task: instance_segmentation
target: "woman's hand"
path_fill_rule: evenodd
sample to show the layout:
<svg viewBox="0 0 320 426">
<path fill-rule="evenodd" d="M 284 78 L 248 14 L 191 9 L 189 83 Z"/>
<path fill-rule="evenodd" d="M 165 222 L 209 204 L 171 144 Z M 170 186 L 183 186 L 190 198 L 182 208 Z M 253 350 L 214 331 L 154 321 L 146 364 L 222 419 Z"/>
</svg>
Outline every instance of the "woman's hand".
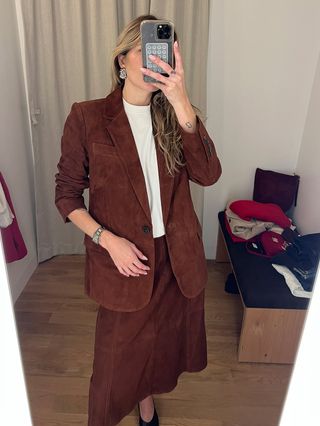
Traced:
<svg viewBox="0 0 320 426">
<path fill-rule="evenodd" d="M 162 91 L 175 110 L 178 121 L 185 131 L 192 133 L 195 133 L 196 121 L 196 117 L 188 96 L 185 83 L 182 59 L 177 41 L 174 41 L 175 70 L 168 64 L 160 59 L 160 57 L 152 55 L 149 56 L 152 62 L 153 62 L 163 69 L 169 76 L 166 77 L 159 73 L 157 73 L 146 68 L 141 68 L 143 74 L 147 75 L 159 81 L 160 82 L 149 83 Z"/>
<path fill-rule="evenodd" d="M 142 263 L 139 259 L 148 260 L 146 256 L 132 243 L 126 239 L 118 236 L 109 232 L 102 232 L 100 239 L 99 244 L 108 251 L 114 263 L 118 269 L 120 273 L 128 277 L 130 276 L 138 276 L 141 274 L 146 275 L 148 270 L 150 270 L 150 267 Z"/>
<path fill-rule="evenodd" d="M 162 83 L 149 83 L 162 91 L 172 105 L 185 103 L 188 99 L 184 78 L 184 71 L 182 63 L 182 59 L 177 41 L 175 41 L 173 47 L 174 45 L 175 66 L 175 70 L 168 64 L 160 59 L 160 57 L 152 55 L 149 56 L 150 60 L 157 65 L 163 69 L 169 76 L 167 77 L 146 68 L 141 68 L 141 70 L 144 74 L 156 79 Z"/>
</svg>

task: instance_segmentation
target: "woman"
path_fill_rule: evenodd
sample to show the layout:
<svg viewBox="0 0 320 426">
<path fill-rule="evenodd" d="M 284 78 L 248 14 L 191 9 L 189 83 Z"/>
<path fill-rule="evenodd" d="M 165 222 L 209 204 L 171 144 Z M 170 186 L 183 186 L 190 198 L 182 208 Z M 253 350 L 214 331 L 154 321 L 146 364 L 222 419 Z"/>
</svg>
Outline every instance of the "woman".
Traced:
<svg viewBox="0 0 320 426">
<path fill-rule="evenodd" d="M 177 384 L 178 376 L 184 371 L 200 371 L 207 366 L 207 351 L 204 318 L 204 294 L 207 277 L 207 270 L 200 225 L 193 207 L 190 193 L 189 179 L 203 186 L 213 185 L 221 175 L 221 167 L 212 141 L 190 102 L 185 87 L 183 66 L 178 44 L 174 43 L 175 70 L 156 57 L 152 59 L 167 73 L 168 77 L 142 69 L 140 22 L 145 19 L 157 19 L 151 15 L 144 15 L 130 22 L 120 35 L 113 56 L 113 89 L 106 98 L 74 103 L 65 123 L 61 144 L 61 155 L 56 176 L 56 205 L 65 222 L 72 222 L 83 231 L 86 250 L 85 293 L 99 304 L 96 324 L 93 369 L 89 391 L 89 426 L 114 426 L 138 404 L 140 426 L 154 426 L 159 424 L 152 395 L 171 391 Z M 84 203 L 83 190 L 89 187 L 89 212 Z M 159 83 L 145 83 L 143 74 L 156 78 Z"/>
</svg>

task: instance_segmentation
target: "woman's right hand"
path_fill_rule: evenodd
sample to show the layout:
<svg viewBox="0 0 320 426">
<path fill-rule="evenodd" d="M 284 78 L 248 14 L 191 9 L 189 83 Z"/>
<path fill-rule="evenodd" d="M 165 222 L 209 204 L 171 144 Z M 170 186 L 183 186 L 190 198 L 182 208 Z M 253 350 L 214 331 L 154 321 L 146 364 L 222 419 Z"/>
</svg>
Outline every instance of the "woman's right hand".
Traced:
<svg viewBox="0 0 320 426">
<path fill-rule="evenodd" d="M 148 260 L 146 256 L 137 248 L 135 244 L 124 238 L 116 235 L 111 232 L 107 231 L 108 232 L 103 231 L 100 237 L 99 244 L 108 251 L 114 263 L 118 269 L 120 273 L 128 277 L 130 276 L 138 276 L 141 274 L 146 275 L 148 270 L 150 270 L 150 267 L 142 263 L 139 259 Z"/>
</svg>

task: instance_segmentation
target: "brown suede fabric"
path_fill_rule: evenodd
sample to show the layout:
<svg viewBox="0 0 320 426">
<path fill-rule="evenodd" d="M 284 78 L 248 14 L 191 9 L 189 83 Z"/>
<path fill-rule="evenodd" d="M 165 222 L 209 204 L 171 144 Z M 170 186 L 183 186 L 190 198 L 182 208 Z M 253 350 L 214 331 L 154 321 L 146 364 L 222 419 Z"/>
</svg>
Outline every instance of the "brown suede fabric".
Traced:
<svg viewBox="0 0 320 426">
<path fill-rule="evenodd" d="M 204 311 L 205 288 L 194 299 L 187 298 L 181 293 L 171 267 L 165 235 L 154 239 L 156 264 L 153 291 L 149 304 L 136 312 L 116 312 L 100 306 L 97 314 L 93 368 L 89 390 L 88 426 L 115 426 L 137 406 L 138 402 L 150 395 L 170 392 L 176 387 L 179 375 L 184 371 L 194 372 L 203 370 L 207 365 L 207 347 Z"/>
<path fill-rule="evenodd" d="M 83 190 L 89 188 L 89 212 L 96 221 L 114 233 L 131 241 L 149 258 L 146 262 L 151 269 L 148 274 L 137 277 L 126 277 L 119 272 L 107 251 L 100 246 L 93 243 L 88 235 L 83 236 L 86 249 L 85 291 L 87 295 L 106 308 L 116 311 L 131 312 L 144 308 L 150 301 L 154 280 L 155 267 L 154 246 L 151 217 L 144 177 L 135 143 L 122 101 L 122 89 L 119 87 L 105 98 L 77 103 L 73 104 L 65 124 L 61 144 L 61 155 L 56 176 L 55 203 L 65 223 L 70 221 L 67 217 L 75 208 L 84 207 Z M 203 186 L 213 185 L 221 176 L 221 168 L 214 145 L 201 120 L 197 117 L 197 132 L 191 135 L 180 128 L 183 139 L 183 151 L 187 165 L 181 169 L 174 178 L 167 174 L 164 157 L 156 144 L 159 172 L 161 199 L 164 223 L 171 264 L 180 289 L 184 296 L 191 298 L 200 294 L 207 282 L 207 269 L 202 237 L 202 230 L 193 206 L 190 192 L 189 179 Z"/>
</svg>

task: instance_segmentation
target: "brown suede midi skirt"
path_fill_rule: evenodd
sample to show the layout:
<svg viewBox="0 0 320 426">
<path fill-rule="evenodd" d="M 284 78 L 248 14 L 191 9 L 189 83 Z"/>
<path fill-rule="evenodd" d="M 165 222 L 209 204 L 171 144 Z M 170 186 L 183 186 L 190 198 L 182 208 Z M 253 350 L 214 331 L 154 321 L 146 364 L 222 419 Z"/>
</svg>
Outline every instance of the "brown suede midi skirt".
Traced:
<svg viewBox="0 0 320 426">
<path fill-rule="evenodd" d="M 204 312 L 204 302 L 205 288 L 197 297 L 190 299 L 185 297 L 180 291 L 172 270 L 165 236 L 155 238 L 155 274 L 153 292 L 149 304 L 142 309 L 134 312 L 120 312 L 107 309 L 100 305 L 97 313 L 94 348 L 93 371 L 90 381 L 88 409 L 88 426 L 115 426 L 137 406 L 138 402 L 150 395 L 170 392 L 178 384 L 178 377 L 183 371 L 194 372 L 203 370 L 207 365 L 207 345 Z"/>
</svg>

